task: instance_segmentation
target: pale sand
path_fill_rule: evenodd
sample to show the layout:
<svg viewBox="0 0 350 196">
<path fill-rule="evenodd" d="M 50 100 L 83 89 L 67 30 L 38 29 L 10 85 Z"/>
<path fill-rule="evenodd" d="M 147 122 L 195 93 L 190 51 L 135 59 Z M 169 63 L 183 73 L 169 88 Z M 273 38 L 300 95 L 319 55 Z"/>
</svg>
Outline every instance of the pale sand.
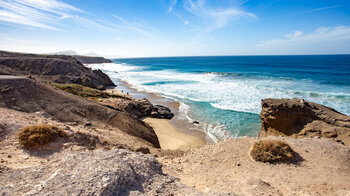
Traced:
<svg viewBox="0 0 350 196">
<path fill-rule="evenodd" d="M 186 151 L 190 149 L 198 147 L 203 146 L 206 144 L 205 140 L 204 140 L 200 137 L 184 133 L 177 130 L 174 126 L 169 123 L 169 120 L 165 119 L 145 118 L 143 121 L 150 125 L 155 131 L 160 143 L 161 149 L 170 150 L 177 150 Z"/>
</svg>

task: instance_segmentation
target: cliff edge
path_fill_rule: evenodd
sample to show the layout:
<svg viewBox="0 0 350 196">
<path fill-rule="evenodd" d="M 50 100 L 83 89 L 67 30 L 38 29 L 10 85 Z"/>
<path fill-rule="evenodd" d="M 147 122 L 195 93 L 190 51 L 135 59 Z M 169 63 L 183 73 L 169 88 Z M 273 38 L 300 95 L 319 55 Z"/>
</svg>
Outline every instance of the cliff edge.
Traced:
<svg viewBox="0 0 350 196">
<path fill-rule="evenodd" d="M 259 133 L 260 137 L 270 136 L 271 135 L 275 136 L 280 135 L 298 138 L 301 137 L 320 137 L 331 138 L 336 141 L 344 144 L 350 147 L 350 117 L 340 113 L 333 109 L 328 107 L 301 99 L 294 98 L 292 99 L 264 99 L 262 102 L 262 110 L 260 115 L 261 121 L 261 129 Z"/>
<path fill-rule="evenodd" d="M 72 56 L 60 55 L 47 55 L 29 54 L 0 51 L 0 75 L 32 75 L 40 78 L 47 81 L 58 83 L 72 83 L 79 84 L 90 87 L 100 89 L 105 89 L 109 86 L 116 86 L 109 77 L 100 70 L 93 70 L 85 66 L 78 60 Z"/>
</svg>

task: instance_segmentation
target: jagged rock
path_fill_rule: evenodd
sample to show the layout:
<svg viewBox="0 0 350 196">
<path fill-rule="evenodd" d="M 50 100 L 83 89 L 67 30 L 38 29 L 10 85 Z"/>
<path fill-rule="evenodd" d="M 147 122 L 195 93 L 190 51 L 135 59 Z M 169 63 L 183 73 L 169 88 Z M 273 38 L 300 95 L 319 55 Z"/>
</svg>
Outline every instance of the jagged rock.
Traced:
<svg viewBox="0 0 350 196">
<path fill-rule="evenodd" d="M 165 119 L 171 119 L 174 115 L 169 108 L 161 105 L 154 105 L 148 100 L 144 98 L 145 99 L 135 100 L 130 100 L 126 106 L 125 105 L 125 110 L 131 114 L 134 115 L 139 118 L 150 117 Z"/>
<path fill-rule="evenodd" d="M 163 195 L 171 192 L 175 192 L 180 195 L 198 194 L 195 190 L 182 184 L 179 180 L 167 175 L 163 174 L 160 163 L 156 160 L 154 156 L 140 154 L 121 149 L 115 149 L 106 151 L 101 149 L 82 152 L 63 152 L 55 154 L 43 165 L 30 168 L 14 169 L 8 169 L 0 167 L 1 174 L 0 177 L 0 194 L 5 195 L 100 195 Z"/>
<path fill-rule="evenodd" d="M 263 137 L 273 135 L 279 135 L 295 137 L 308 137 L 313 136 L 339 139 L 347 145 L 350 146 L 350 117 L 340 113 L 333 109 L 322 105 L 295 98 L 293 99 L 264 99 L 262 102 L 262 111 L 260 115 L 261 121 L 261 129 L 258 136 Z"/>
<path fill-rule="evenodd" d="M 171 119 L 174 115 L 169 108 L 161 105 L 155 105 L 153 109 L 152 115 L 151 116 L 155 118 L 158 118 Z"/>
<path fill-rule="evenodd" d="M 102 89 L 106 89 L 107 86 L 115 86 L 109 77 L 100 70 L 93 70 L 85 66 L 75 58 L 71 56 L 59 55 L 36 55 L 32 54 L 12 53 L 0 51 L 0 74 L 33 75 L 47 81 L 59 83 L 74 83 L 95 88 Z"/>
</svg>

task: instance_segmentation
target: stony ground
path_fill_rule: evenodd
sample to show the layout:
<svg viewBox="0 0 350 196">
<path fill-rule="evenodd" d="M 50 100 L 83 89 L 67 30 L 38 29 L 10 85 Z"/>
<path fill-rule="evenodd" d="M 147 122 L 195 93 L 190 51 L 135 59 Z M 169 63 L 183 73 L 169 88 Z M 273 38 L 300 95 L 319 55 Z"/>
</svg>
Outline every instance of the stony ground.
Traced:
<svg viewBox="0 0 350 196">
<path fill-rule="evenodd" d="M 350 148 L 346 146 L 328 139 L 318 138 L 304 138 L 300 139 L 286 138 L 276 138 L 285 140 L 297 153 L 297 159 L 291 163 L 285 164 L 276 164 L 260 163 L 252 160 L 249 154 L 252 145 L 259 138 L 247 138 L 233 139 L 190 150 L 183 155 L 177 152 L 167 152 L 145 145 L 144 141 L 120 131 L 99 128 L 68 123 L 61 123 L 45 117 L 45 113 L 38 112 L 30 114 L 0 107 L 0 195 L 67 195 L 129 195 L 295 195 L 350 195 Z M 59 140 L 37 150 L 24 150 L 18 143 L 16 134 L 21 127 L 28 125 L 41 123 L 57 125 L 69 133 L 69 139 Z M 145 155 L 135 151 L 141 147 L 147 147 L 152 153 Z"/>
<path fill-rule="evenodd" d="M 122 149 L 115 149 L 109 150 L 97 149 L 99 150 L 75 151 L 63 151 L 60 153 L 54 153 L 44 165 L 28 168 L 16 169 L 16 170 L 3 167 L 3 173 L 0 178 L 0 183 L 1 187 L 0 191 L 1 195 L 99 195 L 170 195 L 175 193 L 179 195 L 197 194 L 195 190 L 183 184 L 176 178 L 162 174 L 161 165 L 152 155 L 145 155 Z"/>
<path fill-rule="evenodd" d="M 205 193 L 208 192 L 235 193 L 243 195 L 350 195 L 350 148 L 344 145 L 340 144 L 328 139 L 310 138 L 297 139 L 289 138 L 276 138 L 286 140 L 297 153 L 297 158 L 291 163 L 273 164 L 256 162 L 249 155 L 250 149 L 254 142 L 260 140 L 257 138 L 242 138 L 238 139 L 233 139 L 213 144 L 200 148 L 190 150 L 181 157 L 173 159 L 165 157 L 158 158 L 164 165 L 164 172 L 180 178 L 182 183 L 193 187 L 197 190 Z"/>
</svg>

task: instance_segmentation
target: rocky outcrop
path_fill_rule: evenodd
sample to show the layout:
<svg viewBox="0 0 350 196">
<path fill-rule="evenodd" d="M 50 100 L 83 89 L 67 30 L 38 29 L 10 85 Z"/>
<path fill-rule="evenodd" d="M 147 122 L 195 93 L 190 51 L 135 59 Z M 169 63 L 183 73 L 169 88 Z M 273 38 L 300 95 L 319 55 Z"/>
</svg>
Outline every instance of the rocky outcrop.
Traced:
<svg viewBox="0 0 350 196">
<path fill-rule="evenodd" d="M 337 141 L 350 146 L 350 117 L 340 113 L 333 109 L 322 105 L 295 98 L 293 99 L 264 99 L 262 102 L 262 110 L 260 115 L 261 121 L 261 129 L 258 136 L 263 137 L 273 135 L 279 135 L 295 137 L 316 137 L 314 136 L 332 138 Z"/>
<path fill-rule="evenodd" d="M 42 165 L 31 168 L 15 169 L 0 167 L 0 194 L 5 195 L 106 195 L 183 195 L 201 195 L 193 189 L 182 184 L 179 180 L 173 177 L 163 174 L 160 163 L 156 160 L 154 156 L 136 153 L 121 149 L 114 149 L 109 151 L 98 149 L 99 150 L 80 152 L 63 152 L 53 155 L 47 162 Z"/>
<path fill-rule="evenodd" d="M 112 61 L 108 59 L 106 59 L 103 57 L 97 57 L 81 56 L 75 55 L 74 57 L 82 63 L 84 64 L 88 64 L 103 63 L 112 63 Z"/>
<path fill-rule="evenodd" d="M 149 142 L 156 147 L 160 147 L 158 139 L 153 129 L 143 122 L 124 111 L 118 110 L 118 108 L 110 108 L 83 98 L 54 88 L 47 84 L 23 77 L 19 76 L 0 76 L 0 107 L 3 107 L 29 113 L 41 112 L 46 116 L 62 122 L 73 122 L 81 124 L 91 123 L 94 127 L 101 127 L 110 126 L 118 129 L 130 135 L 141 138 Z"/>
<path fill-rule="evenodd" d="M 132 100 L 126 105 L 124 109 L 131 114 L 134 115 L 139 118 L 149 117 L 165 119 L 171 119 L 174 115 L 169 108 L 161 105 L 153 105 L 149 100 L 145 99 L 142 99 L 138 100 Z"/>
<path fill-rule="evenodd" d="M 47 81 L 58 83 L 72 83 L 79 84 L 90 87 L 100 89 L 106 89 L 107 86 L 115 86 L 115 85 L 108 76 L 99 70 L 93 70 L 85 66 L 75 58 L 71 56 L 59 55 L 43 55 L 25 54 L 17 53 L 1 52 L 0 50 L 0 74 L 23 75 L 27 75 L 31 74 L 41 78 Z"/>
</svg>

